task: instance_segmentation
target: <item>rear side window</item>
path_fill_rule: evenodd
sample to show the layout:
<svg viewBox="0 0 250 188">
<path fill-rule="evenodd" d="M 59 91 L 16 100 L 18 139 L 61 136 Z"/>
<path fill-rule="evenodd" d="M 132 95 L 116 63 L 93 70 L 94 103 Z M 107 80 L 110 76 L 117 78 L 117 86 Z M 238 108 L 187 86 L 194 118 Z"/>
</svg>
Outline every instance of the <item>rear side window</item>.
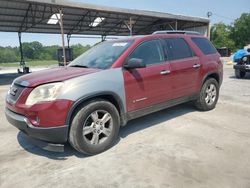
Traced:
<svg viewBox="0 0 250 188">
<path fill-rule="evenodd" d="M 187 43 L 183 38 L 168 38 L 164 39 L 166 43 L 167 50 L 166 51 L 167 55 L 167 59 L 170 60 L 175 60 L 187 58 L 193 57 L 194 55 L 193 51 L 191 49 Z"/>
<path fill-rule="evenodd" d="M 164 61 L 164 57 L 162 51 L 161 44 L 159 40 L 153 40 L 142 43 L 140 46 L 139 46 L 130 54 L 129 59 L 133 58 L 137 58 L 142 59 L 145 63 L 147 65 L 155 64 L 160 63 Z"/>
<path fill-rule="evenodd" d="M 217 51 L 210 41 L 208 39 L 204 38 L 198 38 L 194 37 L 196 38 L 192 38 L 192 40 L 200 49 L 205 55 L 213 54 L 217 53 Z"/>
</svg>

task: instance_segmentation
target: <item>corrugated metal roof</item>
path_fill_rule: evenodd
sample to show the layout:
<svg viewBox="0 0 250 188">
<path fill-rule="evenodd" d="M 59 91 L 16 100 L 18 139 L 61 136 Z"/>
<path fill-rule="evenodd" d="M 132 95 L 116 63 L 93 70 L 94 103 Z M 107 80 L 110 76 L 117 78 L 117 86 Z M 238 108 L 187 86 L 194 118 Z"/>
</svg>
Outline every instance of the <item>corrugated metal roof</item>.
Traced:
<svg viewBox="0 0 250 188">
<path fill-rule="evenodd" d="M 63 9 L 64 31 L 67 34 L 104 35 L 115 35 L 120 36 L 130 34 L 125 24 L 125 22 L 130 20 L 130 17 L 135 22 L 133 28 L 133 34 L 150 34 L 157 30 L 176 29 L 176 25 L 179 30 L 183 30 L 186 28 L 203 26 L 207 26 L 210 21 L 206 18 L 194 17 L 157 12 L 131 9 L 125 9 L 94 5 L 83 3 L 77 3 L 69 1 L 57 0 L 15 0 L 11 1 L 7 0 L 0 0 L 0 31 L 19 32 L 44 33 L 60 33 L 60 29 L 59 24 L 55 25 L 49 25 L 47 22 L 53 13 L 58 13 L 59 8 Z M 98 17 L 102 17 L 106 19 L 101 24 L 96 27 L 92 27 L 88 26 Z"/>
</svg>

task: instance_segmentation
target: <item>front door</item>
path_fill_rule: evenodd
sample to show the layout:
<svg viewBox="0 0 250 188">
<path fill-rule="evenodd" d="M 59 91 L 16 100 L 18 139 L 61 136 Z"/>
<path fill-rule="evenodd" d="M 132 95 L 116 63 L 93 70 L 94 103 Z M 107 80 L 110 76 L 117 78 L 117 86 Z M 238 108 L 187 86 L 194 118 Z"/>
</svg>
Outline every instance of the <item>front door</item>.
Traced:
<svg viewBox="0 0 250 188">
<path fill-rule="evenodd" d="M 134 58 L 142 59 L 146 66 L 145 68 L 141 68 L 129 70 L 124 69 L 124 74 L 126 97 L 127 111 L 129 112 L 151 106 L 162 102 L 167 100 L 171 98 L 170 88 L 170 84 L 168 82 L 168 74 L 170 70 L 170 64 L 164 61 L 165 59 L 160 41 L 158 40 L 152 40 L 144 42 L 137 47 L 130 55 L 127 59 Z"/>
</svg>

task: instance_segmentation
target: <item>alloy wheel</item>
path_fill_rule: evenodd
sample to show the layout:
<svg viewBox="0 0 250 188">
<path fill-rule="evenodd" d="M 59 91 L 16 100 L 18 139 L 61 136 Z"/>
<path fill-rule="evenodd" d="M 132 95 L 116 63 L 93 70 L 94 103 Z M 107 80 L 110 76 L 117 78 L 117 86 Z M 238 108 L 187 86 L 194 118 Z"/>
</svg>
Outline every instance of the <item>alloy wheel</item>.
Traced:
<svg viewBox="0 0 250 188">
<path fill-rule="evenodd" d="M 207 87 L 205 92 L 206 92 L 205 102 L 209 105 L 211 105 L 215 102 L 217 95 L 217 91 L 216 86 L 212 83 L 207 86 L 209 87 Z"/>
<path fill-rule="evenodd" d="M 89 115 L 86 120 L 83 127 L 83 136 L 86 141 L 90 144 L 95 145 L 101 144 L 101 143 L 105 142 L 110 135 L 112 131 L 113 127 L 113 123 L 112 116 L 107 111 L 103 110 L 96 110 Z"/>
</svg>

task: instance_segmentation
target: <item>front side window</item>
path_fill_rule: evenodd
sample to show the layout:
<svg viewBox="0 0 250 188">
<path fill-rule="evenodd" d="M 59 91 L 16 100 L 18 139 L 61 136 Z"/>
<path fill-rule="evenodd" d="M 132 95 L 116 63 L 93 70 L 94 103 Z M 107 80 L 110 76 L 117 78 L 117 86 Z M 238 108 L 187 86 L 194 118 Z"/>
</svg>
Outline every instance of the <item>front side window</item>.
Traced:
<svg viewBox="0 0 250 188">
<path fill-rule="evenodd" d="M 164 57 L 162 52 L 162 48 L 159 40 L 153 40 L 145 42 L 140 45 L 130 54 L 129 59 L 135 58 L 140 59 L 144 60 L 143 61 L 146 65 L 150 65 L 160 63 L 164 61 Z"/>
<path fill-rule="evenodd" d="M 170 60 L 176 60 L 180 59 L 189 58 L 194 56 L 194 54 L 192 50 L 187 43 L 183 38 L 167 38 L 163 40 L 165 40 L 165 44 L 167 49 L 166 51 L 167 55 L 167 59 Z"/>
<path fill-rule="evenodd" d="M 121 41 L 123 42 L 115 41 L 108 41 L 101 43 L 93 47 L 89 50 L 78 57 L 67 66 L 74 67 L 97 68 L 100 69 L 106 69 L 110 68 L 121 55 L 132 43 L 134 41 Z"/>
</svg>

